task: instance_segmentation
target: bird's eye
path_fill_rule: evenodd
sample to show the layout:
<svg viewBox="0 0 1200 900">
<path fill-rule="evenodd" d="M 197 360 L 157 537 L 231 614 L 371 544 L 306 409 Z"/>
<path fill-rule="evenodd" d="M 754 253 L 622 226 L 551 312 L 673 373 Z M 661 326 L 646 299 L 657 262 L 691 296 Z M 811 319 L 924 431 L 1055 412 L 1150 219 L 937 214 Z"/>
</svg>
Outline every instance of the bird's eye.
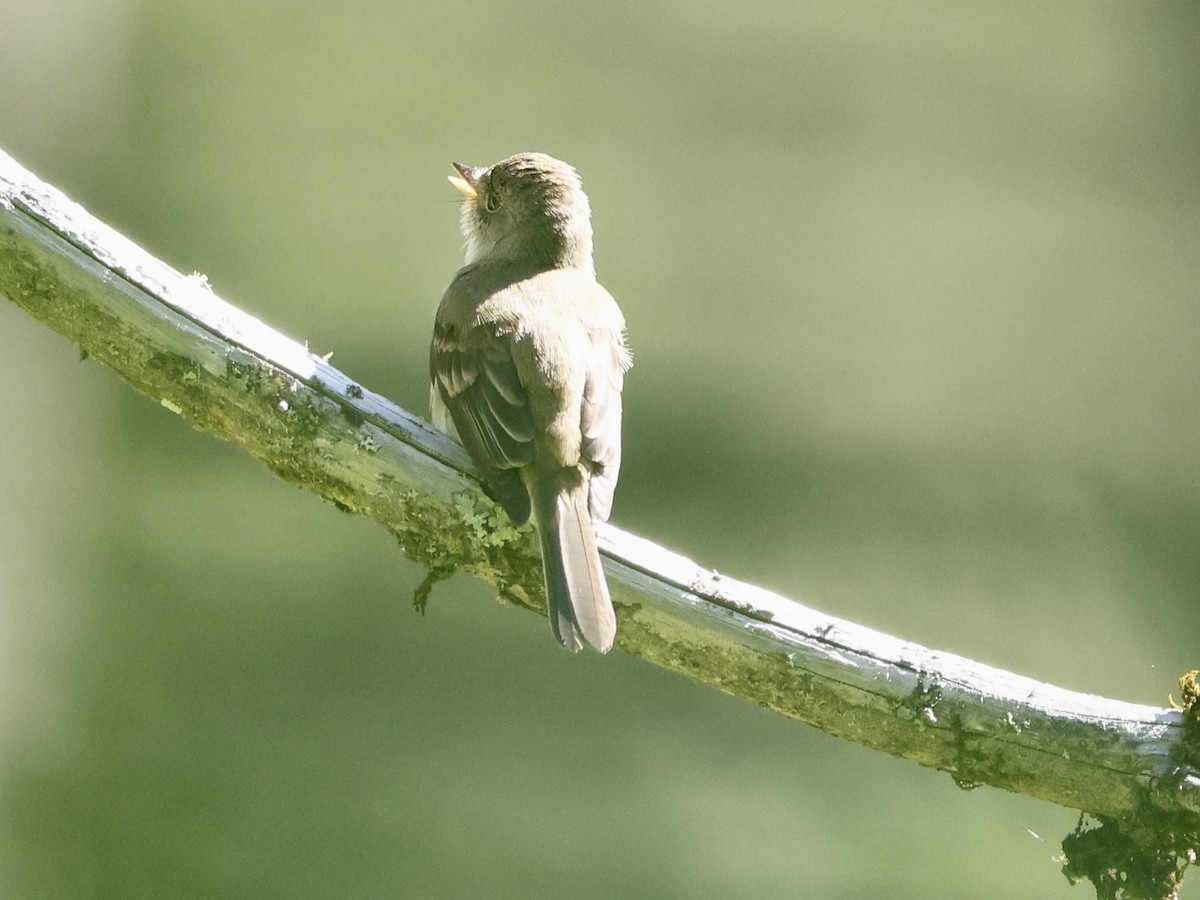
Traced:
<svg viewBox="0 0 1200 900">
<path fill-rule="evenodd" d="M 488 212 L 494 213 L 500 208 L 501 204 L 499 196 L 493 192 L 489 192 L 485 199 L 485 207 Z"/>
</svg>

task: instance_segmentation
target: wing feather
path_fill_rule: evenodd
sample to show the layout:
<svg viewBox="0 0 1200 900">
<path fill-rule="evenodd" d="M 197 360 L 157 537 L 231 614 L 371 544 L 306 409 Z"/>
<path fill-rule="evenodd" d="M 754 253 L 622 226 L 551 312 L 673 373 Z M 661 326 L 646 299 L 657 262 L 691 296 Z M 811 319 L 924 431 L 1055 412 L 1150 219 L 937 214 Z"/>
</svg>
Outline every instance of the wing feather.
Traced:
<svg viewBox="0 0 1200 900">
<path fill-rule="evenodd" d="M 591 360 L 584 389 L 581 417 L 582 444 L 581 453 L 592 469 L 589 498 L 589 510 L 596 519 L 607 520 L 610 513 L 620 467 L 621 445 L 622 392 L 624 373 L 629 363 L 621 332 L 605 329 L 593 331 Z"/>
<path fill-rule="evenodd" d="M 514 523 L 521 524 L 529 518 L 530 503 L 527 491 L 517 470 L 532 462 L 534 426 L 525 392 L 518 378 L 506 337 L 498 336 L 486 341 L 487 334 L 470 335 L 474 340 L 459 340 L 452 328 L 437 329 L 431 348 L 430 370 L 435 394 L 445 406 L 462 442 L 482 472 L 489 486 Z"/>
</svg>

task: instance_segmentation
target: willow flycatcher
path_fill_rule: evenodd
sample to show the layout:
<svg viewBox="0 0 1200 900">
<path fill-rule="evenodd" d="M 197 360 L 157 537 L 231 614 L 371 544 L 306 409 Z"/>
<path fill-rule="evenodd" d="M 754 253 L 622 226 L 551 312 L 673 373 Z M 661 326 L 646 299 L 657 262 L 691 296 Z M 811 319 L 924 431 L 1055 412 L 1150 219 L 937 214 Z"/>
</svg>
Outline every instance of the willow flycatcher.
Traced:
<svg viewBox="0 0 1200 900">
<path fill-rule="evenodd" d="M 614 299 L 595 279 L 589 202 L 573 167 L 541 153 L 521 153 L 482 169 L 454 163 L 457 174 L 448 178 L 463 195 L 461 229 L 466 241 L 466 260 L 443 295 L 436 317 L 430 360 L 433 422 L 464 445 L 513 524 L 522 525 L 531 515 L 539 532 L 550 623 L 557 640 L 575 652 L 586 642 L 602 653 L 611 649 L 617 627 L 595 540 L 593 521 L 608 519 L 620 465 L 621 390 L 631 358 L 624 340 L 624 319 Z"/>
</svg>

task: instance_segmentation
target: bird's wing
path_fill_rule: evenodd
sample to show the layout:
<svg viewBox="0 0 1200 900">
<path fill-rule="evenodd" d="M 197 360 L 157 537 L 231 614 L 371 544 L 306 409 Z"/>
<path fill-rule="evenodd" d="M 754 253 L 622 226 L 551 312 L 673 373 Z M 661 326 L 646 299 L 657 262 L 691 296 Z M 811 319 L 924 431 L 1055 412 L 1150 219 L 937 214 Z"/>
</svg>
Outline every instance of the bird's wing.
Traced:
<svg viewBox="0 0 1200 900">
<path fill-rule="evenodd" d="M 590 330 L 591 349 L 581 411 L 582 455 L 592 467 L 589 506 L 592 516 L 602 521 L 607 519 L 610 513 L 620 465 L 623 375 L 632 362 L 624 341 L 623 322 L 615 303 L 603 288 L 597 285 L 598 305 L 604 313 Z"/>
<path fill-rule="evenodd" d="M 430 368 L 433 392 L 446 408 L 462 442 L 512 521 L 519 526 L 530 517 L 530 498 L 517 470 L 533 461 L 534 424 L 526 393 L 519 380 L 510 349 L 510 338 L 483 325 L 464 328 L 438 320 L 431 348 Z"/>
</svg>

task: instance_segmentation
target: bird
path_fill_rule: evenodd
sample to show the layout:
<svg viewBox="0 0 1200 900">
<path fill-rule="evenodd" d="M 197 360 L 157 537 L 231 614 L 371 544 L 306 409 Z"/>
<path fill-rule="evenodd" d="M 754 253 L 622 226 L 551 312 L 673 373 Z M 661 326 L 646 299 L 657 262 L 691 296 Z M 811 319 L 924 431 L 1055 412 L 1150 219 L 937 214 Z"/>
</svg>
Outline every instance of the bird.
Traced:
<svg viewBox="0 0 1200 900">
<path fill-rule="evenodd" d="M 595 276 L 590 205 L 575 168 L 544 153 L 526 152 L 511 156 L 485 168 L 454 162 L 450 183 L 463 195 L 459 222 L 465 241 L 465 262 L 446 288 L 436 314 L 430 353 L 432 423 L 464 445 L 492 495 L 516 526 L 532 518 L 539 536 L 550 625 L 560 644 L 575 652 L 586 644 L 605 654 L 614 644 L 617 620 L 596 543 L 594 523 L 608 520 L 620 467 L 623 381 L 632 363 L 620 307 Z"/>
</svg>

